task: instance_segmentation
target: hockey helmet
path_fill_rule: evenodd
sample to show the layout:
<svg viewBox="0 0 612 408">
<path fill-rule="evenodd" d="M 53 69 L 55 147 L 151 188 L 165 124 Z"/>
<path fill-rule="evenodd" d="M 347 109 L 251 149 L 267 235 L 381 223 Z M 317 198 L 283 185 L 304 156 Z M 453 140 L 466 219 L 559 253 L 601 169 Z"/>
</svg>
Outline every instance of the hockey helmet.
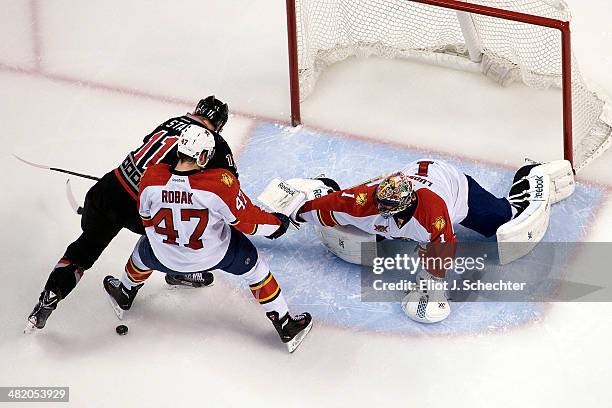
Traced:
<svg viewBox="0 0 612 408">
<path fill-rule="evenodd" d="M 194 114 L 200 116 L 204 117 L 211 121 L 215 127 L 215 132 L 220 132 L 225 125 L 228 119 L 228 105 L 217 99 L 216 99 L 214 95 L 210 95 L 204 99 L 201 99 L 194 110 Z"/>
<path fill-rule="evenodd" d="M 194 125 L 189 125 L 184 129 L 182 131 L 178 143 L 178 152 L 194 159 L 199 167 L 205 167 L 214 155 L 215 147 L 215 139 L 211 132 L 202 126 Z"/>
<path fill-rule="evenodd" d="M 378 210 L 385 219 L 406 209 L 412 202 L 414 197 L 412 183 L 407 176 L 400 172 L 396 172 L 386 177 L 377 187 L 375 193 L 375 200 Z"/>
</svg>

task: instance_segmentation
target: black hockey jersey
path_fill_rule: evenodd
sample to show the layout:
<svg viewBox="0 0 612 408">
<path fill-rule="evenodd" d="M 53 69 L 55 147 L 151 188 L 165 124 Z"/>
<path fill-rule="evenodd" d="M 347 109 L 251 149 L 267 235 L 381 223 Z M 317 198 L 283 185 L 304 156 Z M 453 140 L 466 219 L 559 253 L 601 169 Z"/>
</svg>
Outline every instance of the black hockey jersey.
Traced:
<svg viewBox="0 0 612 408">
<path fill-rule="evenodd" d="M 164 163 L 173 166 L 178 162 L 177 149 L 177 143 L 182 130 L 187 126 L 193 124 L 202 126 L 200 121 L 188 114 L 183 116 L 169 119 L 158 127 L 145 137 L 141 146 L 130 153 L 114 172 L 123 186 L 135 200 L 138 195 L 138 185 L 145 170 L 153 164 Z M 215 152 L 213 157 L 206 166 L 206 168 L 222 168 L 228 170 L 238 179 L 238 174 L 230 147 L 222 136 L 215 132 L 211 132 L 215 139 Z"/>
</svg>

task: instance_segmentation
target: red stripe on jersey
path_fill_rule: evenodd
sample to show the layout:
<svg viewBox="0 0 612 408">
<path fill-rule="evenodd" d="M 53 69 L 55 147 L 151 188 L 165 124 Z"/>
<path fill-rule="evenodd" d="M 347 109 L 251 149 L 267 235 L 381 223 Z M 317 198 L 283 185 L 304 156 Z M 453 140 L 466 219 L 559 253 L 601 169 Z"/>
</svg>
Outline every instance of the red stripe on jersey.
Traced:
<svg viewBox="0 0 612 408">
<path fill-rule="evenodd" d="M 326 224 L 334 225 L 337 224 L 332 212 L 343 212 L 355 217 L 365 217 L 379 214 L 374 198 L 376 185 L 371 186 L 362 186 L 340 191 L 306 202 L 298 212 L 303 213 L 315 210 L 320 211 L 321 215 L 319 219 Z"/>
<path fill-rule="evenodd" d="M 147 186 L 165 186 L 168 182 L 172 175 L 169 170 L 169 164 L 157 164 L 148 168 L 142 176 L 139 185 L 139 194 L 136 198 L 137 202 L 137 208 L 140 209 L 140 194 Z M 155 225 L 151 218 L 142 218 L 141 216 L 144 228 Z"/>
<path fill-rule="evenodd" d="M 333 216 L 333 215 L 332 211 L 325 211 L 317 210 L 317 216 L 319 220 L 320 223 L 324 226 L 329 227 L 333 227 L 337 225 L 338 223 Z"/>
<path fill-rule="evenodd" d="M 142 223 L 145 228 L 152 226 L 153 226 L 153 222 L 152 222 L 151 218 L 149 218 L 141 217 Z"/>
<path fill-rule="evenodd" d="M 423 258 L 430 260 L 426 269 L 433 275 L 440 278 L 444 278 L 446 274 L 446 270 L 443 265 L 445 259 L 454 258 L 456 247 L 456 239 L 451 221 L 446 204 L 442 198 L 432 191 L 425 188 L 421 188 L 415 192 L 419 200 L 413 216 L 431 235 L 426 251 L 419 251 L 419 255 Z"/>
<path fill-rule="evenodd" d="M 419 165 L 417 175 L 424 177 L 427 177 L 428 175 L 428 169 L 430 165 L 434 163 L 433 161 L 419 161 L 418 163 Z"/>
<path fill-rule="evenodd" d="M 163 130 L 165 131 L 160 131 L 154 134 L 146 144 L 138 149 L 138 150 L 134 155 L 134 162 L 138 162 L 151 147 L 154 143 L 155 143 L 166 134 L 167 134 L 167 131 Z"/>
<path fill-rule="evenodd" d="M 141 191 L 150 186 L 165 186 L 168 182 L 172 176 L 169 170 L 170 165 L 166 164 L 158 164 L 150 167 L 146 170 L 141 179 L 139 186 L 139 190 Z"/>
<path fill-rule="evenodd" d="M 258 224 L 247 223 L 245 222 L 239 222 L 235 224 L 231 224 L 234 228 L 243 233 L 249 235 L 255 235 L 255 232 L 256 234 L 258 228 Z"/>
<path fill-rule="evenodd" d="M 178 141 L 178 137 L 168 137 L 165 138 L 161 147 L 157 152 L 147 163 L 147 165 L 151 164 L 150 165 L 158 163 L 168 152 L 175 144 Z"/>
<path fill-rule="evenodd" d="M 264 211 L 252 203 L 248 196 L 241 191 L 238 179 L 230 172 L 224 169 L 208 169 L 189 176 L 190 187 L 195 190 L 209 191 L 220 197 L 242 224 L 236 227 L 243 232 L 250 233 L 253 226 L 247 224 L 256 224 L 279 225 L 281 224 L 280 220 L 271 214 Z"/>
<path fill-rule="evenodd" d="M 418 201 L 413 217 L 431 234 L 431 241 L 434 242 L 443 235 L 446 242 L 454 241 L 454 234 L 452 224 L 446 204 L 442 198 L 432 191 L 426 188 L 422 188 L 415 191 Z"/>
<path fill-rule="evenodd" d="M 122 186 L 130 196 L 136 200 L 139 198 L 137 196 L 132 189 L 125 181 L 118 168 L 114 169 L 114 173 L 116 177 L 119 181 Z"/>
</svg>

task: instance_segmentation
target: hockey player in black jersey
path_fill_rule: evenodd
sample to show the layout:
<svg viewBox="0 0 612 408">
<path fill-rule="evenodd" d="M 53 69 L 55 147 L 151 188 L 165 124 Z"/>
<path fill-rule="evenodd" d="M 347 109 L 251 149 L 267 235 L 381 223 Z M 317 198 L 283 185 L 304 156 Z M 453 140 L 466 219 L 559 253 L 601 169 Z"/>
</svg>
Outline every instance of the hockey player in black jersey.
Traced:
<svg viewBox="0 0 612 408">
<path fill-rule="evenodd" d="M 175 164 L 178 158 L 177 151 L 177 143 L 182 129 L 190 125 L 198 125 L 207 128 L 215 136 L 215 153 L 206 168 L 223 168 L 238 176 L 232 153 L 227 143 L 220 134 L 228 119 L 228 105 L 211 96 L 199 101 L 194 112 L 167 120 L 145 137 L 142 145 L 130 153 L 117 168 L 104 175 L 88 192 L 85 199 L 81 221 L 82 234 L 67 249 L 50 274 L 38 302 L 29 316 L 26 331 L 44 328 L 48 318 L 59 302 L 73 290 L 85 271 L 93 265 L 107 246 L 123 227 L 137 234 L 144 235 L 144 229 L 137 208 L 138 184 L 143 173 L 149 166 L 159 163 Z M 173 285 L 207 286 L 213 282 L 210 274 L 203 278 L 195 274 L 180 276 L 181 279 L 168 275 L 165 281 Z"/>
</svg>

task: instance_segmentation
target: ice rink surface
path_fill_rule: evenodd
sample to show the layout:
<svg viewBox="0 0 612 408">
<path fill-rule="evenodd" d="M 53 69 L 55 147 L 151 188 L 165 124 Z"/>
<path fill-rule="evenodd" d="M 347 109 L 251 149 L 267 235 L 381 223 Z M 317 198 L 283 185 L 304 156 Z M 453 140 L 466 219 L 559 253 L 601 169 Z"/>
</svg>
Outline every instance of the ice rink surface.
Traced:
<svg viewBox="0 0 612 408">
<path fill-rule="evenodd" d="M 525 155 L 544 160 L 561 155 L 560 91 L 536 91 L 519 85 L 499 89 L 481 76 L 403 61 L 350 60 L 327 70 L 303 107 L 304 127 L 296 130 L 286 127 L 289 107 L 284 2 L 245 1 L 110 1 L 96 4 L 69 0 L 4 0 L 0 21 L 0 117 L 4 126 L 2 159 L 3 288 L 0 298 L 0 386 L 37 385 L 71 386 L 71 407 L 139 406 L 376 406 L 404 404 L 418 406 L 523 407 L 610 406 L 612 310 L 609 304 L 459 304 L 445 324 L 425 328 L 403 318 L 399 305 L 360 303 L 358 270 L 336 259 L 319 245 L 313 230 L 293 231 L 283 241 L 254 240 L 266 255 L 294 310 L 311 310 L 317 322 L 310 336 L 294 355 L 287 355 L 253 298 L 238 281 L 219 276 L 214 287 L 203 290 L 168 290 L 160 273 L 147 281 L 126 321 L 131 331 L 125 338 L 114 334 L 116 321 L 100 285 L 105 274 L 119 275 L 137 237 L 123 231 L 53 315 L 43 333 L 25 337 L 21 331 L 52 266 L 79 232 L 79 220 L 66 203 L 65 177 L 22 165 L 10 155 L 14 152 L 34 161 L 99 175 L 115 167 L 143 136 L 166 118 L 191 110 L 199 98 L 212 93 L 228 101 L 234 114 L 223 133 L 236 153 L 244 190 L 254 198 L 272 177 L 310 176 L 324 173 L 347 185 L 402 166 L 404 162 L 427 155 L 452 161 L 500 196 Z M 555 207 L 547 241 L 612 240 L 612 152 L 607 152 L 580 174 L 577 194 Z M 568 0 L 573 12 L 574 51 L 584 75 L 612 94 L 612 7 L 602 0 L 581 2 Z M 91 182 L 72 179 L 76 195 L 82 199 Z"/>
</svg>

